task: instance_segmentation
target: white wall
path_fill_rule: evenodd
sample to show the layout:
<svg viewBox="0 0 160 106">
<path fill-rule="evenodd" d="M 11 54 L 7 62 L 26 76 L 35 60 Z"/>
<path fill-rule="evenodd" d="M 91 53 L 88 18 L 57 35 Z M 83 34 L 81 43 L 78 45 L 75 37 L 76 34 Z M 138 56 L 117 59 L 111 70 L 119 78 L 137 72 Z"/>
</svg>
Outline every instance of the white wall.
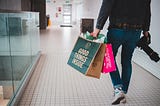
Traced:
<svg viewBox="0 0 160 106">
<path fill-rule="evenodd" d="M 72 6 L 72 23 L 74 24 L 78 23 L 79 24 L 81 18 L 94 18 L 96 22 L 96 19 L 98 15 L 98 13 L 101 3 L 102 0 L 71 0 Z M 58 25 L 56 24 L 61 24 L 63 22 L 63 18 L 62 15 L 59 14 L 58 18 L 57 19 L 55 15 L 57 11 L 56 8 L 58 7 L 62 7 L 62 4 L 63 6 L 65 0 L 57 0 L 56 3 L 53 3 L 53 0 L 47 0 L 48 2 L 46 4 L 46 14 L 49 14 L 51 18 L 52 23 Z"/>
<path fill-rule="evenodd" d="M 63 20 L 61 19 L 63 19 L 62 14 L 62 12 L 58 12 L 57 8 L 59 7 L 63 8 L 62 7 L 64 3 L 64 0 L 56 0 L 55 4 L 53 1 L 54 0 L 48 0 L 48 2 L 46 2 L 46 14 L 48 15 L 49 13 L 50 17 L 51 20 L 52 24 L 53 25 L 62 24 Z M 58 13 L 58 17 L 56 17 L 56 13 Z"/>
<path fill-rule="evenodd" d="M 87 18 L 85 17 L 92 18 L 96 19 L 98 15 L 99 10 L 101 5 L 101 1 L 103 0 L 83 0 L 83 11 L 82 9 L 83 12 L 82 17 L 83 17 Z"/>
<path fill-rule="evenodd" d="M 158 45 L 160 40 L 160 28 L 159 30 L 160 26 L 160 16 L 159 12 L 160 8 L 160 0 L 154 0 L 151 2 L 151 6 L 152 10 L 151 8 L 152 15 L 151 20 L 151 26 L 150 30 L 151 28 L 152 40 L 151 47 L 155 50 L 160 54 L 160 45 Z"/>
<path fill-rule="evenodd" d="M 55 4 L 53 1 L 54 0 L 47 0 L 46 7 L 46 14 L 49 14 L 50 16 L 51 22 L 52 20 L 52 25 L 58 25 L 63 24 L 63 5 L 65 2 L 65 0 L 56 0 Z M 73 0 L 71 0 L 72 8 L 72 24 L 76 24 L 81 16 L 82 16 L 81 13 L 82 15 L 81 11 L 82 13 L 82 4 L 81 0 L 76 1 L 76 2 Z M 62 8 L 62 11 L 60 12 L 57 11 L 57 8 L 60 7 Z M 56 13 L 58 13 L 58 17 L 56 17 Z"/>
</svg>

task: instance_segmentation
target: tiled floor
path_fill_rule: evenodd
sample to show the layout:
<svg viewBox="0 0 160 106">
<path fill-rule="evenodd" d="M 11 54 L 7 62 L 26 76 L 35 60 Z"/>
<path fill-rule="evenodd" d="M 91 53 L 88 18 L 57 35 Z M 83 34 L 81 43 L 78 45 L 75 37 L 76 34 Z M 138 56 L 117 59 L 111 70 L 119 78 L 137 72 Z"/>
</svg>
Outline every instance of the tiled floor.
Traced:
<svg viewBox="0 0 160 106">
<path fill-rule="evenodd" d="M 4 99 L 3 96 L 3 88 L 4 87 L 0 86 L 0 106 L 6 106 L 9 101 L 9 99 Z"/>
<path fill-rule="evenodd" d="M 41 32 L 41 41 L 42 55 L 39 62 L 21 99 L 18 106 L 110 106 L 113 94 L 112 84 L 110 78 L 108 74 L 102 74 L 100 79 L 91 78 L 83 75 L 66 64 L 70 53 L 73 47 L 77 37 L 79 34 L 79 30 L 75 26 L 71 28 L 52 27 L 44 31 Z M 127 104 L 120 104 L 120 106 L 160 106 L 160 80 L 156 78 L 137 65 L 133 63 L 133 75 L 131 80 L 131 84 L 129 89 L 129 93 L 127 95 Z"/>
</svg>

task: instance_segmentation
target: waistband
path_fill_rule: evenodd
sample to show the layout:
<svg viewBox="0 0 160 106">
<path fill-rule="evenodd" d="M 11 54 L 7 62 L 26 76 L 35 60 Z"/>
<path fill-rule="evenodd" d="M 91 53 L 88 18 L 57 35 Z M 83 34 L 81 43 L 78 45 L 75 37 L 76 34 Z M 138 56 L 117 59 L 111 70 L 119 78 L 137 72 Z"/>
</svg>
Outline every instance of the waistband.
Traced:
<svg viewBox="0 0 160 106">
<path fill-rule="evenodd" d="M 138 25 L 134 24 L 136 25 L 124 23 L 121 23 L 117 24 L 109 25 L 108 29 L 113 28 L 126 29 L 137 29 L 142 30 L 143 25 L 142 27 L 142 25 Z"/>
</svg>

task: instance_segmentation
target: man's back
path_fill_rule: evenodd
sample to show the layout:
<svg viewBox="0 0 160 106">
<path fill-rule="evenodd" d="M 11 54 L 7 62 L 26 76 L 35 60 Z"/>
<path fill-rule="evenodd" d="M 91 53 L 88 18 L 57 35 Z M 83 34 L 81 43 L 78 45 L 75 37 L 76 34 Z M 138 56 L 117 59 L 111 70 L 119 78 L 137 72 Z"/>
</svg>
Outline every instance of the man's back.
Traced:
<svg viewBox="0 0 160 106">
<path fill-rule="evenodd" d="M 148 5 L 150 5 L 150 1 L 152 0 L 115 0 L 111 10 L 110 18 L 110 22 L 111 24 L 120 23 L 124 23 L 133 24 L 144 25 L 145 21 L 147 18 L 148 17 L 150 17 L 150 9 Z M 148 21 L 150 21 L 150 20 L 146 20 Z"/>
</svg>

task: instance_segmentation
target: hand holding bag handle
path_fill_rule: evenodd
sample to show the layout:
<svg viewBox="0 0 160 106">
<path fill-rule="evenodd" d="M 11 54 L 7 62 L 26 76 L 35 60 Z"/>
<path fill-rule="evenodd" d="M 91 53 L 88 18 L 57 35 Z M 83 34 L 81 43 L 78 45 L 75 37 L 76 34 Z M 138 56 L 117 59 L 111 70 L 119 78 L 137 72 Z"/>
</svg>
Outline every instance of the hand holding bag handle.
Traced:
<svg viewBox="0 0 160 106">
<path fill-rule="evenodd" d="M 86 32 L 83 36 L 84 38 L 90 40 L 100 43 L 105 43 L 106 45 L 107 41 L 106 36 L 102 34 L 98 34 L 96 37 L 92 35 L 94 34 L 92 33 Z"/>
</svg>

